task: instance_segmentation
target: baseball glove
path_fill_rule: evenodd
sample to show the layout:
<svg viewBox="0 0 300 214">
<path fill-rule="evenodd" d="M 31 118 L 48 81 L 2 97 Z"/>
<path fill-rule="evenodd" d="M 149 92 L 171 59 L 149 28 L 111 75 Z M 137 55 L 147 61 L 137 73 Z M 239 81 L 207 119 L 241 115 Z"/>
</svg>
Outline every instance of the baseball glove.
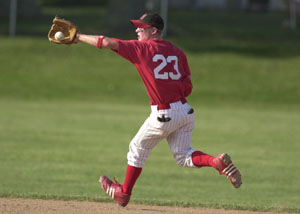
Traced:
<svg viewBox="0 0 300 214">
<path fill-rule="evenodd" d="M 74 40 L 76 36 L 76 34 L 78 30 L 76 26 L 72 23 L 69 21 L 62 19 L 58 17 L 55 17 L 53 20 L 53 24 L 48 34 L 48 37 L 49 41 L 58 44 L 70 44 L 74 43 Z M 63 38 L 57 38 L 56 39 L 55 34 L 59 31 L 63 33 Z"/>
</svg>

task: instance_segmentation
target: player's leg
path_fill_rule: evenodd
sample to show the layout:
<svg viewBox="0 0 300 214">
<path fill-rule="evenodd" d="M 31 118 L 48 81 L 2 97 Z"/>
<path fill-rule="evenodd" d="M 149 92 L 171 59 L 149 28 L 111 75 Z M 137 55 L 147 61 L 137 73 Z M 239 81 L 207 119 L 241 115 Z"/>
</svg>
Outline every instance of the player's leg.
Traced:
<svg viewBox="0 0 300 214">
<path fill-rule="evenodd" d="M 150 116 L 144 123 L 135 136 L 131 141 L 129 147 L 129 151 L 127 155 L 128 163 L 130 165 L 139 168 L 143 168 L 146 161 L 150 154 L 152 150 L 166 135 L 165 131 L 160 127 L 162 126 L 157 126 L 154 121 L 155 121 L 152 114 Z"/>
<path fill-rule="evenodd" d="M 142 171 L 142 168 L 135 167 L 128 164 L 127 167 L 124 182 L 122 186 L 122 189 L 124 193 L 131 195 L 132 190 L 136 182 Z"/>
<path fill-rule="evenodd" d="M 180 131 L 175 131 L 167 137 L 167 140 L 172 153 L 175 160 L 178 165 L 185 167 L 196 168 L 197 166 L 193 163 L 192 156 L 192 155 L 195 151 L 190 145 L 190 141 L 191 131 L 189 132 L 185 131 L 179 132 Z"/>
<path fill-rule="evenodd" d="M 195 121 L 195 117 L 193 111 L 190 111 L 190 106 L 184 107 L 177 110 L 176 115 L 173 116 L 178 123 L 179 124 L 177 129 L 167 136 L 167 140 L 172 153 L 173 153 L 174 158 L 179 165 L 186 167 L 201 167 L 207 164 L 208 157 L 203 153 L 199 151 L 195 151 L 191 146 L 191 134 L 194 128 Z"/>
<path fill-rule="evenodd" d="M 126 174 L 123 186 L 123 191 L 130 195 L 136 181 L 141 173 L 143 167 L 152 150 L 167 134 L 167 130 L 164 126 L 167 124 L 160 124 L 157 120 L 157 115 L 152 112 L 149 118 L 145 122 L 130 143 L 129 147 L 129 151 L 127 155 L 128 163 Z"/>
<path fill-rule="evenodd" d="M 115 183 L 105 176 L 100 176 L 100 181 L 101 185 L 105 192 L 111 196 L 114 200 L 122 206 L 126 206 L 129 202 L 132 190 L 137 180 L 141 173 L 146 160 L 152 150 L 164 137 L 166 135 L 159 126 L 157 128 L 156 124 L 153 124 L 154 119 L 150 116 L 145 122 L 130 143 L 129 150 L 127 155 L 128 163 L 125 178 L 123 185 L 119 184 L 116 180 Z"/>
<path fill-rule="evenodd" d="M 174 132 L 167 137 L 167 140 L 174 157 L 174 158 L 179 165 L 186 167 L 194 168 L 205 167 L 212 167 L 216 168 L 216 166 L 214 162 L 215 157 L 212 156 L 207 154 L 200 151 L 194 151 L 196 150 L 191 147 L 191 136 L 192 130 L 188 127 L 192 125 L 187 125 Z"/>
<path fill-rule="evenodd" d="M 179 129 L 175 131 L 167 137 L 168 143 L 175 159 L 178 164 L 185 167 L 212 167 L 219 171 L 219 173 L 226 176 L 235 188 L 239 188 L 242 183 L 240 171 L 237 168 L 232 162 L 230 156 L 224 153 L 214 157 L 208 154 L 204 153 L 200 151 L 195 151 L 191 146 L 191 134 L 193 130 L 194 126 L 194 115 L 187 115 L 186 119 L 187 123 Z"/>
<path fill-rule="evenodd" d="M 211 156 L 211 155 L 204 153 L 200 151 L 196 151 L 192 153 L 192 159 L 194 164 L 198 167 L 212 167 L 216 168 L 216 166 L 214 162 L 215 157 Z"/>
</svg>

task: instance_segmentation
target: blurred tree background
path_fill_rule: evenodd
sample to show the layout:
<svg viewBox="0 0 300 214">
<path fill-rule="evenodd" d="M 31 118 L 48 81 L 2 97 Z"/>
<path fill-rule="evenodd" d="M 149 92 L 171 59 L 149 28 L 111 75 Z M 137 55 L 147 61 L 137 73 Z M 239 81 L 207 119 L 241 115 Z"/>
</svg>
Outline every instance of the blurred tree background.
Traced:
<svg viewBox="0 0 300 214">
<path fill-rule="evenodd" d="M 36 0 L 21 0 L 23 1 L 18 1 L 17 15 L 20 17 L 28 17 L 37 16 L 41 15 L 41 10 Z M 6 18 L 6 20 L 9 16 L 11 0 L 5 0 L 4 1 L 0 1 L 0 13 L 1 18 Z"/>
<path fill-rule="evenodd" d="M 42 6 L 59 6 L 63 7 L 78 6 L 86 5 L 99 6 L 103 6 L 107 5 L 108 1 L 108 0 L 72 0 L 36 0 L 37 3 Z"/>
<path fill-rule="evenodd" d="M 48 28 L 54 15 L 57 15 L 74 22 L 83 30 L 92 30 L 92 24 L 95 28 L 100 27 L 90 33 L 99 33 L 97 32 L 125 34 L 132 30 L 128 20 L 132 18 L 137 18 L 142 15 L 143 11 L 154 11 L 160 13 L 162 1 L 168 1 L 169 12 L 181 10 L 196 11 L 200 13 L 204 11 L 227 12 L 239 13 L 244 12 L 252 13 L 258 16 L 262 13 L 268 13 L 272 12 L 284 14 L 279 25 L 288 27 L 290 24 L 288 19 L 290 15 L 289 13 L 291 2 L 294 2 L 296 12 L 300 12 L 300 2 L 297 0 L 188 0 L 184 1 L 176 0 L 130 0 L 126 1 L 118 0 L 2 0 L 0 3 L 0 35 L 8 35 L 10 7 L 12 1 L 17 1 L 17 10 L 16 35 L 44 35 L 47 31 L 46 24 Z"/>
<path fill-rule="evenodd" d="M 137 17 L 141 12 L 145 10 L 145 1 L 141 0 L 131 0 L 126 2 L 118 0 L 23 0 L 21 1 L 17 1 L 17 35 L 40 34 L 44 34 L 43 30 L 39 31 L 30 32 L 30 28 L 28 28 L 23 30 L 23 27 L 19 28 L 23 23 L 32 22 L 27 24 L 40 26 L 41 23 L 56 15 L 66 18 L 73 16 L 90 16 L 90 18 L 96 18 L 89 21 L 91 22 L 102 19 L 104 24 L 108 22 L 112 30 L 118 30 L 118 32 L 124 32 L 128 31 L 128 27 L 123 23 L 133 17 Z M 0 34 L 7 34 L 8 30 L 8 25 L 10 13 L 10 8 L 11 0 L 0 1 L 1 23 Z M 100 9 L 97 17 L 96 9 Z M 105 10 L 105 15 L 102 11 Z"/>
</svg>

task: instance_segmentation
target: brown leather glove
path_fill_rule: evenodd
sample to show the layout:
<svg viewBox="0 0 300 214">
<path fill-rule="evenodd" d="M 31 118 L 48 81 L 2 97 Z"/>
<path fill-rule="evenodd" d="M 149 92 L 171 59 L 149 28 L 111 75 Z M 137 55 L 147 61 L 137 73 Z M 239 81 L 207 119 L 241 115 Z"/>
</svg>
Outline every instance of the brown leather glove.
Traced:
<svg viewBox="0 0 300 214">
<path fill-rule="evenodd" d="M 58 44 L 70 44 L 74 43 L 74 39 L 76 38 L 76 34 L 78 31 L 77 27 L 72 23 L 69 21 L 62 19 L 58 17 L 55 17 L 53 20 L 53 24 L 48 34 L 48 37 L 49 41 Z M 63 33 L 63 38 L 56 38 L 55 35 L 59 31 Z"/>
</svg>

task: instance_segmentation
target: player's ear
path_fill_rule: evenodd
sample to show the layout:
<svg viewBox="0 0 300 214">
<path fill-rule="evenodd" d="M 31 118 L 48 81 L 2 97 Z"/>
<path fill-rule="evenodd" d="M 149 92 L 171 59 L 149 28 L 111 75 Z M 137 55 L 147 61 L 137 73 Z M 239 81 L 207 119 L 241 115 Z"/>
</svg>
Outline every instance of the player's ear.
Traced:
<svg viewBox="0 0 300 214">
<path fill-rule="evenodd" d="M 151 33 L 153 35 L 157 34 L 158 33 L 159 33 L 157 28 L 155 27 L 153 27 Z"/>
</svg>

